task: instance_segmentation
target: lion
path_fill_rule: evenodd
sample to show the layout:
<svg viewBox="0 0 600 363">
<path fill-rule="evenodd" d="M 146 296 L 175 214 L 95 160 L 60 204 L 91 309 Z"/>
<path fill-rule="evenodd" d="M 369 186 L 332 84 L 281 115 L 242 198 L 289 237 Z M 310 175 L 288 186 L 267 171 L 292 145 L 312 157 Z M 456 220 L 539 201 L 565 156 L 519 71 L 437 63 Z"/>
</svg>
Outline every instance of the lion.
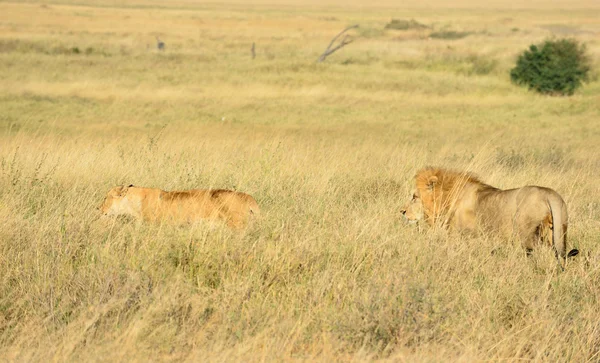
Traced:
<svg viewBox="0 0 600 363">
<path fill-rule="evenodd" d="M 111 188 L 99 209 L 103 215 L 130 215 L 139 220 L 152 221 L 152 222 L 165 221 L 176 223 L 191 223 L 203 220 L 216 220 L 225 222 L 230 228 L 239 229 L 245 227 L 248 223 L 251 217 L 256 217 L 261 213 L 257 203 L 253 197 L 244 193 L 222 189 L 206 190 L 164 191 L 160 189 L 131 186 L 118 186 Z"/>
<path fill-rule="evenodd" d="M 566 204 L 560 195 L 552 189 L 538 186 L 527 186 L 514 189 L 502 190 L 486 184 L 470 173 L 453 171 L 430 167 L 421 170 L 415 175 L 416 187 L 412 200 L 400 211 L 409 222 L 414 223 L 424 220 L 431 226 L 439 226 L 459 231 L 475 232 L 480 229 L 498 234 L 505 237 L 518 239 L 529 255 L 535 246 L 544 243 L 552 246 L 561 268 L 566 258 L 577 255 L 579 251 L 574 249 L 567 254 L 567 239 L 568 217 Z"/>
</svg>

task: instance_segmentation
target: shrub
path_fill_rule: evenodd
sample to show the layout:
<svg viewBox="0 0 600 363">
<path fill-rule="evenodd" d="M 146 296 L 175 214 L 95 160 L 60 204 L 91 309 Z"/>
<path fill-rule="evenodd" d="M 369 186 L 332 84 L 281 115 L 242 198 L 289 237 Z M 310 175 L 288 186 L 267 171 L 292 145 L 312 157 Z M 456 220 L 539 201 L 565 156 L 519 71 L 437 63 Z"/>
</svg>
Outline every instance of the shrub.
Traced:
<svg viewBox="0 0 600 363">
<path fill-rule="evenodd" d="M 425 25 L 420 23 L 413 19 L 409 20 L 399 19 L 392 19 L 390 23 L 388 23 L 385 27 L 385 29 L 401 30 L 420 29 L 426 29 L 429 27 Z"/>
<path fill-rule="evenodd" d="M 543 94 L 560 95 L 572 95 L 576 89 L 581 86 L 583 81 L 587 81 L 590 68 L 585 46 L 579 44 L 575 39 L 563 39 L 559 40 L 548 40 L 540 45 L 531 45 L 529 49 L 519 56 L 516 67 L 511 70 L 511 80 L 517 84 L 524 85 Z"/>
</svg>

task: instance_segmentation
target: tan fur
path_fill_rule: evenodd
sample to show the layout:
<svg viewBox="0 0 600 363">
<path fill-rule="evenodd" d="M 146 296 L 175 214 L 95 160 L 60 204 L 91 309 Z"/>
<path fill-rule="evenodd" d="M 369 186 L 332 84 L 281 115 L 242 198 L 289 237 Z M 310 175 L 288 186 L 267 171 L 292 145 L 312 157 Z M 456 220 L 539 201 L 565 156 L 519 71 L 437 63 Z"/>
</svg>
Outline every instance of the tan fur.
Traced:
<svg viewBox="0 0 600 363">
<path fill-rule="evenodd" d="M 176 223 L 191 223 L 203 220 L 219 220 L 225 222 L 230 228 L 241 228 L 246 226 L 251 216 L 258 216 L 260 212 L 258 205 L 253 197 L 244 193 L 227 190 L 192 190 L 167 192 L 159 189 L 128 186 L 116 186 L 109 191 L 100 209 L 104 215 L 130 215 L 141 220 L 154 221 L 164 221 Z"/>
<path fill-rule="evenodd" d="M 517 238 L 528 251 L 540 243 L 547 243 L 555 248 L 557 256 L 564 259 L 566 255 L 566 238 L 568 222 L 567 207 L 560 195 L 552 189 L 536 186 L 529 186 L 507 190 L 501 190 L 484 183 L 472 174 L 435 168 L 426 168 L 416 173 L 416 190 L 411 200 L 402 211 L 407 220 L 415 222 L 424 218 L 430 225 L 464 231 L 476 232 L 479 228 L 496 233 L 508 238 Z"/>
</svg>

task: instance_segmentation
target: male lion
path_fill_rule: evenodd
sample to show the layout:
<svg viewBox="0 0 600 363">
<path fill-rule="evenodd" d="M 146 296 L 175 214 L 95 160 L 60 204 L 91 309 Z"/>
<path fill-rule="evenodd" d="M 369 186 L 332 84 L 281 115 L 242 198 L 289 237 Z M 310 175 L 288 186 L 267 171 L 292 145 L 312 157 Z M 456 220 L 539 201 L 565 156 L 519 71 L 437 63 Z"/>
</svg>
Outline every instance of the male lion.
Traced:
<svg viewBox="0 0 600 363">
<path fill-rule="evenodd" d="M 546 243 L 553 247 L 559 263 L 566 258 L 566 251 L 568 219 L 566 204 L 558 193 L 551 189 L 537 186 L 526 186 L 521 188 L 502 190 L 483 183 L 470 173 L 457 172 L 436 168 L 426 168 L 416 173 L 416 190 L 411 201 L 405 206 L 401 212 L 409 222 L 415 223 L 424 218 L 432 227 L 436 225 L 461 231 L 475 232 L 479 227 L 509 238 L 518 238 L 529 253 L 537 243 Z M 577 255 L 578 250 L 574 249 L 568 253 L 568 257 Z"/>
<path fill-rule="evenodd" d="M 177 223 L 194 222 L 201 220 L 218 220 L 226 222 L 229 227 L 236 228 L 245 227 L 252 215 L 257 216 L 260 212 L 258 205 L 253 197 L 244 193 L 221 189 L 213 190 L 198 190 L 176 191 L 169 192 L 153 188 L 147 188 L 130 186 L 118 186 L 111 189 L 108 193 L 100 209 L 104 215 L 130 215 L 140 220 L 157 221 L 168 221 Z"/>
</svg>

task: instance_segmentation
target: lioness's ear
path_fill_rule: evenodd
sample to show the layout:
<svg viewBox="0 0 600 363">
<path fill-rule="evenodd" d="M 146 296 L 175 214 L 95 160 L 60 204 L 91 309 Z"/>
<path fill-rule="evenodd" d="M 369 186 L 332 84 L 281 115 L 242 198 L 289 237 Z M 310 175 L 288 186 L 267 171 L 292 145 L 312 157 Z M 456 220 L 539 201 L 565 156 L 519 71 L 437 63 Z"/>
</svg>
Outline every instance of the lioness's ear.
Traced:
<svg viewBox="0 0 600 363">
<path fill-rule="evenodd" d="M 124 196 L 127 192 L 129 187 L 121 186 L 123 187 L 120 187 L 118 194 L 120 196 Z"/>
<path fill-rule="evenodd" d="M 431 191 L 434 188 L 438 181 L 438 180 L 437 176 L 431 176 L 428 181 L 428 187 Z"/>
<path fill-rule="evenodd" d="M 131 184 L 127 187 L 129 188 L 134 186 L 135 185 Z"/>
</svg>

